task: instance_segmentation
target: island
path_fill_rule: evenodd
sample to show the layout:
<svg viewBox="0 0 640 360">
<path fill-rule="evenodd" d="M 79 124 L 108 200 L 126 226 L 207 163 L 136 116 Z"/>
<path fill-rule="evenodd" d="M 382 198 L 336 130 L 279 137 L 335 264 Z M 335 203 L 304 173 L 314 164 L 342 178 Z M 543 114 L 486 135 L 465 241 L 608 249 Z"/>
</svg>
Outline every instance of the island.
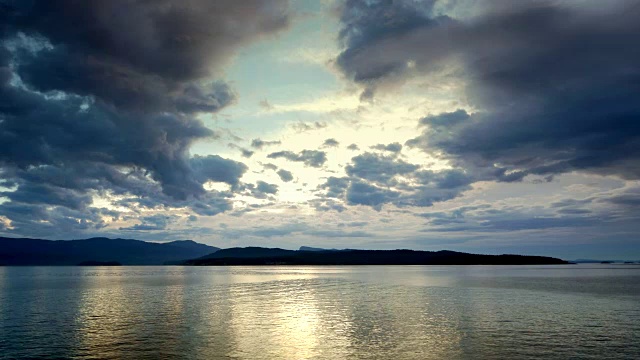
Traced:
<svg viewBox="0 0 640 360">
<path fill-rule="evenodd" d="M 276 248 L 246 247 L 244 248 L 236 248 L 222 249 L 203 257 L 185 261 L 183 265 L 212 266 L 249 265 L 545 265 L 570 264 L 566 261 L 554 257 L 514 255 L 510 254 L 494 255 L 473 254 L 446 250 L 438 251 L 422 251 L 402 249 L 394 250 L 357 250 L 353 249 L 335 250 L 324 250 L 320 249 L 306 250 L 289 250 Z"/>
<path fill-rule="evenodd" d="M 228 265 L 549 265 L 570 264 L 570 262 L 552 257 L 505 254 L 498 255 L 473 254 L 448 250 L 434 251 L 426 251 L 402 249 L 392 250 L 337 249 L 325 249 L 316 247 L 302 246 L 297 250 L 260 247 L 238 247 L 222 249 L 190 240 L 180 240 L 160 242 L 152 242 L 129 239 L 94 238 L 77 240 L 51 240 L 20 238 L 0 238 L 0 266 L 92 266 L 145 265 L 211 265 L 215 266 Z"/>
<path fill-rule="evenodd" d="M 160 242 L 151 242 L 132 239 L 125 239 L 95 238 L 72 240 L 52 240 L 25 238 L 12 238 L 0 237 L 0 264 L 7 266 L 113 266 L 115 262 L 124 265 L 159 265 L 181 263 L 188 259 L 196 258 L 216 252 L 219 248 L 203 244 L 190 240 L 180 240 Z"/>
</svg>

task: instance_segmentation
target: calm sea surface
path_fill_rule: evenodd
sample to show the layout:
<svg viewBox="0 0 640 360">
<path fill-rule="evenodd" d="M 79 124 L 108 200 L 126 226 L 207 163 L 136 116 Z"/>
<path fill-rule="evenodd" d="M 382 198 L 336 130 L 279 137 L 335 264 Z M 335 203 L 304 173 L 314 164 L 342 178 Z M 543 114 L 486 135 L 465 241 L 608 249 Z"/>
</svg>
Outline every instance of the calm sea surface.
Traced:
<svg viewBox="0 0 640 360">
<path fill-rule="evenodd" d="M 183 358 L 188 359 L 507 359 L 640 359 L 640 265 L 592 265 L 540 266 L 443 266 L 290 267 L 0 267 L 0 358 L 147 359 Z"/>
</svg>

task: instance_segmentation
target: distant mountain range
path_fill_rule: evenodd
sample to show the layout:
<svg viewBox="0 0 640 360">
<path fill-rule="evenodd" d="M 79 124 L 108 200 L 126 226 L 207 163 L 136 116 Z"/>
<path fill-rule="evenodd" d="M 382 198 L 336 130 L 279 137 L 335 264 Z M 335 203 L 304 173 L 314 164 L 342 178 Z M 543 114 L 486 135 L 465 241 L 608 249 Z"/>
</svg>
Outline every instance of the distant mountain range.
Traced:
<svg viewBox="0 0 640 360">
<path fill-rule="evenodd" d="M 0 265 L 82 265 L 86 266 L 105 265 L 155 265 L 172 264 L 195 265 L 429 265 L 520 265 L 547 264 L 568 264 L 563 260 L 551 257 L 510 255 L 484 255 L 447 251 L 381 250 L 325 249 L 302 246 L 299 250 L 289 250 L 277 248 L 250 247 L 221 249 L 187 240 L 157 243 L 128 239 L 93 238 L 82 240 L 46 240 L 22 238 L 0 238 Z"/>
<path fill-rule="evenodd" d="M 24 238 L 8 238 L 0 237 L 0 265 L 76 265 L 99 264 L 146 265 L 160 265 L 170 263 L 176 263 L 213 253 L 220 248 L 202 244 L 189 240 L 184 240 L 161 243 L 157 243 L 128 239 L 93 238 L 81 240 L 60 240 L 56 241 Z"/>
<path fill-rule="evenodd" d="M 275 248 L 247 247 L 245 248 L 236 248 L 222 249 L 211 254 L 184 263 L 188 265 L 527 265 L 550 264 L 568 264 L 568 262 L 557 258 L 537 256 L 505 255 L 483 255 L 449 251 L 381 250 L 354 250 L 350 249 L 340 250 L 326 250 L 315 248 L 302 247 L 298 251 Z"/>
</svg>

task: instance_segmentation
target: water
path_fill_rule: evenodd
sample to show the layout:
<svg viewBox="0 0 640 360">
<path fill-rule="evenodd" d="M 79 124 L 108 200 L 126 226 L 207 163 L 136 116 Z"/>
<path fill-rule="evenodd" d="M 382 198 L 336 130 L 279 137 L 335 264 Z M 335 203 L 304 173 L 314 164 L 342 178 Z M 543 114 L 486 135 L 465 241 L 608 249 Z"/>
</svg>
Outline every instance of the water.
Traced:
<svg viewBox="0 0 640 360">
<path fill-rule="evenodd" d="M 640 359 L 640 265 L 573 265 L 569 266 L 472 266 L 264 267 L 0 267 L 0 358 L 145 359 L 183 358 L 190 359 L 523 359 L 531 358 L 580 359 Z"/>
</svg>

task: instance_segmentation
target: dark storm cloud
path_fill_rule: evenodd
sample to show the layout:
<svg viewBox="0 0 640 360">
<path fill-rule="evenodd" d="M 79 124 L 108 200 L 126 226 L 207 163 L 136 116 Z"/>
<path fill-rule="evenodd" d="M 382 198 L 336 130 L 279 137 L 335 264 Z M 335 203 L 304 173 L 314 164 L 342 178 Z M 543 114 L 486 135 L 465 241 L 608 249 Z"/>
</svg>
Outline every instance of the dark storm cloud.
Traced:
<svg viewBox="0 0 640 360">
<path fill-rule="evenodd" d="M 13 233 L 36 237 L 50 237 L 54 235 L 65 238 L 81 237 L 81 231 L 97 230 L 106 226 L 105 218 L 118 219 L 120 214 L 116 211 L 96 208 L 92 196 L 127 196 L 114 202 L 116 206 L 125 207 L 136 213 L 143 209 L 163 211 L 169 207 L 188 208 L 201 215 L 214 215 L 231 209 L 230 192 L 221 192 L 207 191 L 201 195 L 184 200 L 178 200 L 164 193 L 161 186 L 150 178 L 146 170 L 120 169 L 113 166 L 91 162 L 76 162 L 65 166 L 43 165 L 27 169 L 2 170 L 2 175 L 15 179 L 17 190 L 1 194 L 9 201 L 0 204 L 0 213 L 12 220 Z"/>
<path fill-rule="evenodd" d="M 0 170 L 3 178 L 3 196 L 10 201 L 0 204 L 0 214 L 10 219 L 16 233 L 50 237 L 55 233 L 71 234 L 74 230 L 97 229 L 105 226 L 104 218 L 114 212 L 95 208 L 93 196 L 119 196 L 118 203 L 135 211 L 139 208 L 186 207 L 201 215 L 213 215 L 230 209 L 231 192 L 206 191 L 203 186 L 207 181 L 224 182 L 237 189 L 246 165 L 216 156 L 191 157 L 190 148 L 196 141 L 217 138 L 216 134 L 192 115 L 203 112 L 215 112 L 234 101 L 236 95 L 224 81 L 215 79 L 239 47 L 285 28 L 289 18 L 286 2 L 172 1 L 53 1 L 2 1 L 0 15 Z"/>
<path fill-rule="evenodd" d="M 284 158 L 290 161 L 303 162 L 307 166 L 319 168 L 327 161 L 326 153 L 322 151 L 314 150 L 303 150 L 297 154 L 291 151 L 282 151 L 271 153 L 266 157 L 275 159 L 278 158 Z"/>
<path fill-rule="evenodd" d="M 92 203 L 92 197 L 84 192 L 73 189 L 57 187 L 45 183 L 25 182 L 19 185 L 19 191 L 4 191 L 0 192 L 0 197 L 3 197 L 13 202 L 27 204 L 46 204 L 50 205 L 63 206 L 71 209 L 78 210 L 84 209 Z"/>
<path fill-rule="evenodd" d="M 23 80 L 35 89 L 42 92 L 58 90 L 84 95 L 90 95 L 113 104 L 120 108 L 135 111 L 168 111 L 185 113 L 214 112 L 232 103 L 236 96 L 227 84 L 219 81 L 205 85 L 172 83 L 155 74 L 142 74 L 125 67 L 118 67 L 94 58 L 86 59 L 87 54 L 73 55 L 60 48 L 55 48 L 34 53 L 25 53 L 19 58 L 18 73 Z"/>
<path fill-rule="evenodd" d="M 11 201 L 1 204 L 0 211 L 1 214 L 11 220 L 11 225 L 12 229 L 4 229 L 23 236 L 46 238 L 56 234 L 67 237 L 82 231 L 103 229 L 106 225 L 104 217 L 118 217 L 117 213 L 106 209 L 90 208 L 78 210 L 62 206 L 57 207 L 54 212 L 50 210 L 50 205 L 36 204 L 28 204 Z"/>
<path fill-rule="evenodd" d="M 640 35 L 640 8 L 631 2 L 620 2 L 598 7 L 586 3 L 554 2 L 549 1 L 485 4 L 482 13 L 469 19 L 456 19 L 434 12 L 433 2 L 392 1 L 347 2 L 343 9 L 341 38 L 345 47 L 336 63 L 346 75 L 366 88 L 365 97 L 387 85 L 402 82 L 411 76 L 436 74 L 445 64 L 460 63 L 463 79 L 467 85 L 467 97 L 477 112 L 469 114 L 463 110 L 427 117 L 420 122 L 426 128 L 421 136 L 406 143 L 449 159 L 455 165 L 477 173 L 479 178 L 516 181 L 529 174 L 545 176 L 572 171 L 584 171 L 617 175 L 630 179 L 640 178 L 640 55 L 635 43 Z"/>
<path fill-rule="evenodd" d="M 246 172 L 248 168 L 245 164 L 231 160 L 223 158 L 217 155 L 210 155 L 206 156 L 195 156 L 189 159 L 191 169 L 192 169 L 199 183 L 203 183 L 207 181 L 223 182 L 233 186 L 238 185 L 240 177 Z"/>
<path fill-rule="evenodd" d="M 7 48 L 3 46 L 0 46 L 0 85 L 4 87 L 7 83 L 11 80 L 12 74 L 10 67 L 11 58 L 11 54 Z"/>
<path fill-rule="evenodd" d="M 19 74 L 33 86 L 41 91 L 56 90 L 94 96 L 117 106 L 135 110 L 153 108 L 160 110 L 189 112 L 214 111 L 234 100 L 234 95 L 224 83 L 214 82 L 210 85 L 201 85 L 199 81 L 217 73 L 239 47 L 265 35 L 285 28 L 289 21 L 285 1 L 267 2 L 252 0 L 243 2 L 190 0 L 180 1 L 161 0 L 152 2 L 123 0 L 103 1 L 55 1 L 10 2 L 11 14 L 7 33 L 19 31 L 29 36 L 43 37 L 53 45 L 53 49 L 45 50 L 23 59 L 18 68 Z"/>
<path fill-rule="evenodd" d="M 277 171 L 277 175 L 279 176 L 281 180 L 285 182 L 289 182 L 293 180 L 293 176 L 291 172 L 284 169 L 281 169 Z"/>
<path fill-rule="evenodd" d="M 127 167 L 142 167 L 148 170 L 152 178 L 161 184 L 165 193 L 179 199 L 202 193 L 201 184 L 195 181 L 189 162 L 189 148 L 196 140 L 213 137 L 214 133 L 199 121 L 168 113 L 135 115 L 121 112 L 97 103 L 87 105 L 86 99 L 72 95 L 59 99 L 50 99 L 9 85 L 0 88 L 0 107 L 5 110 L 0 116 L 0 162 L 5 166 L 16 166 L 20 168 L 48 165 L 56 167 L 65 166 L 78 162 L 86 162 Z"/>
<path fill-rule="evenodd" d="M 258 139 L 253 139 L 251 143 L 251 147 L 258 149 L 261 149 L 266 146 L 277 145 L 281 144 L 281 141 L 267 141 L 257 138 Z"/>
<path fill-rule="evenodd" d="M 342 7 L 341 21 L 343 26 L 339 34 L 339 38 L 345 48 L 335 61 L 338 66 L 347 76 L 358 82 L 370 85 L 363 93 L 364 98 L 372 96 L 377 81 L 382 78 L 402 75 L 406 70 L 407 64 L 411 57 L 405 57 L 398 53 L 404 50 L 392 45 L 400 38 L 417 30 L 437 26 L 438 20 L 429 17 L 434 1 L 415 2 L 411 1 L 393 1 L 389 0 L 371 1 L 348 0 Z"/>
</svg>

